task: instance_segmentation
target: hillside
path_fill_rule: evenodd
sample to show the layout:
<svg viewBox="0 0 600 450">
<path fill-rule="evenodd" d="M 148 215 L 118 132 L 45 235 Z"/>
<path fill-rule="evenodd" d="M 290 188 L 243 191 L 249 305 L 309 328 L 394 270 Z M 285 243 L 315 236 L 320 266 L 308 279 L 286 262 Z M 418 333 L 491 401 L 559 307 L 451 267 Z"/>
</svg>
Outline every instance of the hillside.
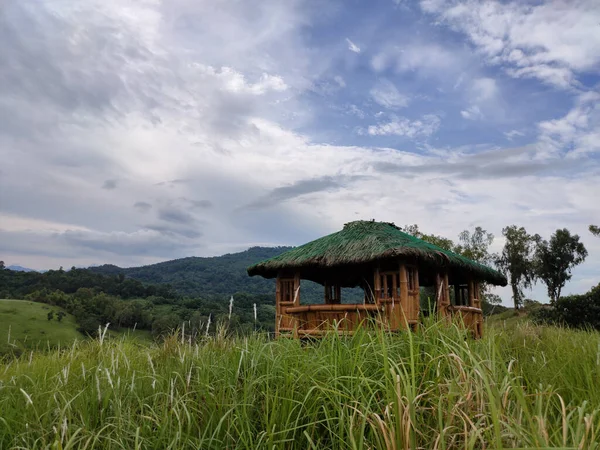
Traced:
<svg viewBox="0 0 600 450">
<path fill-rule="evenodd" d="M 60 311 L 65 312 L 60 308 L 44 304 L 21 300 L 0 299 L 0 355 L 11 352 L 19 353 L 25 350 L 37 348 L 55 348 L 68 346 L 76 339 L 83 339 L 83 335 L 76 330 L 77 326 L 75 319 L 72 315 L 66 314 L 59 322 L 56 316 Z M 51 310 L 55 313 L 53 319 L 48 321 L 48 314 Z"/>
<path fill-rule="evenodd" d="M 169 284 L 182 295 L 193 297 L 205 295 L 230 295 L 240 292 L 256 295 L 274 295 L 275 289 L 274 280 L 265 279 L 261 277 L 249 277 L 246 271 L 247 267 L 255 263 L 279 255 L 293 247 L 253 247 L 245 251 L 214 257 L 190 257 L 168 261 L 146 266 L 127 268 L 123 268 L 113 265 L 105 265 L 89 268 L 91 272 L 108 275 L 114 275 L 123 274 L 128 278 L 151 284 Z M 307 281 L 303 281 L 303 298 L 315 302 L 322 302 L 322 287 Z M 362 290 L 344 290 L 346 302 L 352 299 L 356 300 L 362 297 Z"/>
<path fill-rule="evenodd" d="M 253 247 L 243 252 L 227 254 L 215 257 L 190 257 L 172 260 L 140 267 L 123 268 L 113 265 L 105 265 L 89 268 L 91 272 L 108 275 L 116 275 L 121 273 L 128 277 L 145 283 L 158 284 L 169 284 L 181 294 L 189 296 L 196 296 L 210 294 L 230 295 L 236 292 L 245 292 L 251 294 L 270 294 L 274 292 L 274 282 L 260 277 L 249 277 L 246 272 L 247 267 L 259 261 L 276 256 L 290 249 L 292 247 Z"/>
</svg>

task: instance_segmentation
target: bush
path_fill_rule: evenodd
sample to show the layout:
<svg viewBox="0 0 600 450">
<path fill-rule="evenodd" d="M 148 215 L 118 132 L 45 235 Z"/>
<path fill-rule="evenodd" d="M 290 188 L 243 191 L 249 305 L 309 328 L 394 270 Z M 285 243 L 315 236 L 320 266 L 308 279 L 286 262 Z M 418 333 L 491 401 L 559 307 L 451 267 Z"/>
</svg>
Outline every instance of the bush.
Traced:
<svg viewBox="0 0 600 450">
<path fill-rule="evenodd" d="M 600 330 L 600 284 L 587 293 L 582 295 L 576 295 L 561 297 L 552 307 L 541 307 L 534 310 L 530 313 L 531 317 L 538 323 L 556 324 L 566 326 L 577 328 L 592 328 Z"/>
</svg>

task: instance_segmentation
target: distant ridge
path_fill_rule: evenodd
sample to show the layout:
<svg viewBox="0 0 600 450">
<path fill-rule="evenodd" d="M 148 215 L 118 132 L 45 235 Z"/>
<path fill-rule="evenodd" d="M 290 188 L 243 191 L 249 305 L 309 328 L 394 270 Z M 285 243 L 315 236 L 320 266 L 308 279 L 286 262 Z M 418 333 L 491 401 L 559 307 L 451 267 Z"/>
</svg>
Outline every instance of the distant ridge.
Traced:
<svg viewBox="0 0 600 450">
<path fill-rule="evenodd" d="M 9 265 L 11 266 L 7 266 L 6 269 L 21 272 L 43 272 L 45 271 L 40 271 L 28 268 L 18 265 Z"/>
<path fill-rule="evenodd" d="M 267 295 L 275 297 L 275 281 L 259 277 L 249 277 L 246 268 L 261 261 L 280 255 L 294 247 L 280 246 L 282 247 L 252 247 L 245 251 L 213 257 L 187 257 L 139 267 L 123 268 L 109 264 L 88 268 L 91 272 L 108 275 L 115 275 L 122 274 L 126 277 L 152 284 L 168 284 L 182 295 L 193 297 L 211 295 L 229 296 L 239 292 L 257 295 Z M 323 301 L 323 287 L 309 281 L 303 281 L 301 298 L 309 302 L 319 303 Z M 361 301 L 363 294 L 361 289 L 343 289 L 343 300 L 351 302 Z"/>
<path fill-rule="evenodd" d="M 92 272 L 101 274 L 112 275 L 123 274 L 127 277 L 147 283 L 160 284 L 169 284 L 180 293 L 191 297 L 209 294 L 224 295 L 230 295 L 236 292 L 245 292 L 251 294 L 274 294 L 274 282 L 260 277 L 249 277 L 246 271 L 247 267 L 258 262 L 278 255 L 293 248 L 282 245 L 282 247 L 253 247 L 243 252 L 231 253 L 214 257 L 187 257 L 139 267 L 122 268 L 111 264 L 107 264 L 88 268 Z"/>
</svg>

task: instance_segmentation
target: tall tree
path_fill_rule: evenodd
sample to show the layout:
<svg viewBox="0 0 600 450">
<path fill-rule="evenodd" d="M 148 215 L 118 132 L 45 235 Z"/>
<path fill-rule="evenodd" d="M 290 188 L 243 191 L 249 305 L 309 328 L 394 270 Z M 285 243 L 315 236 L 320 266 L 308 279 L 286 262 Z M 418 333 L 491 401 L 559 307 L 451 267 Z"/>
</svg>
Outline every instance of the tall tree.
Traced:
<svg viewBox="0 0 600 450">
<path fill-rule="evenodd" d="M 595 225 L 590 225 L 589 228 L 589 230 L 593 235 L 598 236 L 600 237 L 600 227 Z"/>
<path fill-rule="evenodd" d="M 506 240 L 504 247 L 500 256 L 497 258 L 496 263 L 499 269 L 510 278 L 513 300 L 515 309 L 519 309 L 523 301 L 523 288 L 530 288 L 536 277 L 533 261 L 533 257 L 535 253 L 535 243 L 539 240 L 539 236 L 533 236 L 528 234 L 524 227 L 519 227 L 512 225 L 507 227 L 503 228 L 502 233 Z"/>
<path fill-rule="evenodd" d="M 494 235 L 488 232 L 480 227 L 476 227 L 472 233 L 467 230 L 465 230 L 459 234 L 459 244 L 455 247 L 454 251 L 470 259 L 483 264 L 489 264 L 493 262 L 495 258 L 495 255 L 489 252 L 489 247 L 492 243 L 494 239 Z"/>
<path fill-rule="evenodd" d="M 445 238 L 441 236 L 430 234 L 425 234 L 420 231 L 417 223 L 412 225 L 407 225 L 401 228 L 404 232 L 411 235 L 442 248 L 450 251 L 454 251 L 455 245 L 451 239 Z"/>
<path fill-rule="evenodd" d="M 573 235 L 566 229 L 558 229 L 551 237 L 549 242 L 545 240 L 538 240 L 535 256 L 536 274 L 546 285 L 551 302 L 554 303 L 560 298 L 561 291 L 567 281 L 571 279 L 571 272 L 574 267 L 584 261 L 588 253 L 583 243 L 579 242 L 579 235 Z"/>
</svg>

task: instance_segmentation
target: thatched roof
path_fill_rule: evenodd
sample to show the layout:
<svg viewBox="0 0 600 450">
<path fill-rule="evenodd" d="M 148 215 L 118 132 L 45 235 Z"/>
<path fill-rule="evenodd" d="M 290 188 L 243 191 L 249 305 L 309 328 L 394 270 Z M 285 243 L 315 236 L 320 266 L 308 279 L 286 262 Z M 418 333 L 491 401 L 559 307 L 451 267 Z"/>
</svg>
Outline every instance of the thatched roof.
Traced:
<svg viewBox="0 0 600 450">
<path fill-rule="evenodd" d="M 274 278 L 280 270 L 314 270 L 373 263 L 377 261 L 398 258 L 404 258 L 457 272 L 468 272 L 476 278 L 497 285 L 506 286 L 507 278 L 497 271 L 450 251 L 429 243 L 403 232 L 393 224 L 389 223 L 369 221 L 356 221 L 345 224 L 344 228 L 340 231 L 299 246 L 280 255 L 258 263 L 248 268 L 249 276 L 260 275 L 267 278 Z"/>
</svg>

